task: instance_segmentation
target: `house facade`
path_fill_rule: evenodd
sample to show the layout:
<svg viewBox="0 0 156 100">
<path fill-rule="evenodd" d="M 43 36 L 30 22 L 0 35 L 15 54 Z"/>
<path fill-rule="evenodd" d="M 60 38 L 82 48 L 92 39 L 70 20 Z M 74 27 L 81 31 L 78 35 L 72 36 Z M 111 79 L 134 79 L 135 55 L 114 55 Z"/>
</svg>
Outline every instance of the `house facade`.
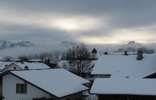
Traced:
<svg viewBox="0 0 156 100">
<path fill-rule="evenodd" d="M 41 98 L 43 97 L 50 98 L 50 95 L 34 86 L 23 80 L 18 78 L 18 77 L 15 76 L 10 74 L 8 74 L 4 76 L 3 79 L 2 88 L 3 86 L 2 91 L 2 95 L 4 98 L 4 100 L 32 100 L 36 98 Z M 18 89 L 19 87 L 19 91 Z"/>
</svg>

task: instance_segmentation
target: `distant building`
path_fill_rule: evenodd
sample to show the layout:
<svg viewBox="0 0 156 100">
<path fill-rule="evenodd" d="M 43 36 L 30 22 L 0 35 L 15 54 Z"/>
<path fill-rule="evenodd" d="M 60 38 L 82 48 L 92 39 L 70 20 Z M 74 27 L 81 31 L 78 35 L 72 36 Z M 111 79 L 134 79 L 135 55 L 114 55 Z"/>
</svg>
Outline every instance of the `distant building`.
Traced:
<svg viewBox="0 0 156 100">
<path fill-rule="evenodd" d="M 21 62 L 23 63 L 17 62 L 0 62 L 0 72 L 3 72 L 11 70 L 18 70 L 31 69 L 29 70 L 34 69 L 50 69 L 50 67 L 45 64 L 37 62 L 32 63 L 26 62 Z"/>
</svg>

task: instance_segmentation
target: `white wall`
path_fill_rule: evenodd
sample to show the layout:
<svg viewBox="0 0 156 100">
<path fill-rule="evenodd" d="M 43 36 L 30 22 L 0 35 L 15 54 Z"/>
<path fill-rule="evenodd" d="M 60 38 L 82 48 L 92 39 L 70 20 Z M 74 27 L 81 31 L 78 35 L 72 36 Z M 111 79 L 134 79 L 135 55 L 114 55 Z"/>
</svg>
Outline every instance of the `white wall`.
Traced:
<svg viewBox="0 0 156 100">
<path fill-rule="evenodd" d="M 3 100 L 32 100 L 33 98 L 46 97 L 50 97 L 48 94 L 29 84 L 27 84 L 27 94 L 16 94 L 16 83 L 23 83 L 25 82 L 16 77 L 10 74 L 7 75 L 6 74 L 3 78 L 3 96 L 6 98 Z"/>
</svg>

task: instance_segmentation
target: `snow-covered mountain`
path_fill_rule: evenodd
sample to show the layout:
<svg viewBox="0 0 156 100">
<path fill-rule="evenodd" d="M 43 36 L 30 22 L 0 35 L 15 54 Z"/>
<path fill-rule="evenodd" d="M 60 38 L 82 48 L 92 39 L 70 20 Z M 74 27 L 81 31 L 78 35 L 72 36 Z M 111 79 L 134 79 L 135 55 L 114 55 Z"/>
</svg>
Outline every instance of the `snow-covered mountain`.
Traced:
<svg viewBox="0 0 156 100">
<path fill-rule="evenodd" d="M 0 40 L 0 50 L 10 48 L 23 47 L 32 47 L 36 45 L 29 41 L 12 41 Z"/>
<path fill-rule="evenodd" d="M 14 41 L 0 40 L 0 58 L 6 57 L 10 56 L 8 57 L 12 57 L 16 58 L 20 56 L 34 56 L 42 54 L 46 54 L 50 53 L 57 52 L 57 53 L 65 50 L 63 46 L 59 43 L 58 44 L 56 43 L 52 43 L 46 44 L 44 41 L 43 43 L 39 43 L 36 41 L 20 41 L 16 40 Z"/>
</svg>

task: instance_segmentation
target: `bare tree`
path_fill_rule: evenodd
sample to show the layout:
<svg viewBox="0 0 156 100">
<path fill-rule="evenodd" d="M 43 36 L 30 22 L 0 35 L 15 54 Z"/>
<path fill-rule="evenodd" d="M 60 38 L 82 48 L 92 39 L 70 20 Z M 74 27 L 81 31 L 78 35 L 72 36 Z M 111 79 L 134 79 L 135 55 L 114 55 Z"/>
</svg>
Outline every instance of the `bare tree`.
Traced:
<svg viewBox="0 0 156 100">
<path fill-rule="evenodd" d="M 71 67 L 76 67 L 75 69 L 76 73 L 81 75 L 83 73 L 89 73 L 91 69 L 90 70 L 91 59 L 92 61 L 91 57 L 91 53 L 87 47 L 87 46 L 83 44 L 79 44 L 78 46 L 75 46 L 67 50 L 66 55 L 66 60 L 69 60 L 69 63 L 73 66 Z"/>
</svg>

